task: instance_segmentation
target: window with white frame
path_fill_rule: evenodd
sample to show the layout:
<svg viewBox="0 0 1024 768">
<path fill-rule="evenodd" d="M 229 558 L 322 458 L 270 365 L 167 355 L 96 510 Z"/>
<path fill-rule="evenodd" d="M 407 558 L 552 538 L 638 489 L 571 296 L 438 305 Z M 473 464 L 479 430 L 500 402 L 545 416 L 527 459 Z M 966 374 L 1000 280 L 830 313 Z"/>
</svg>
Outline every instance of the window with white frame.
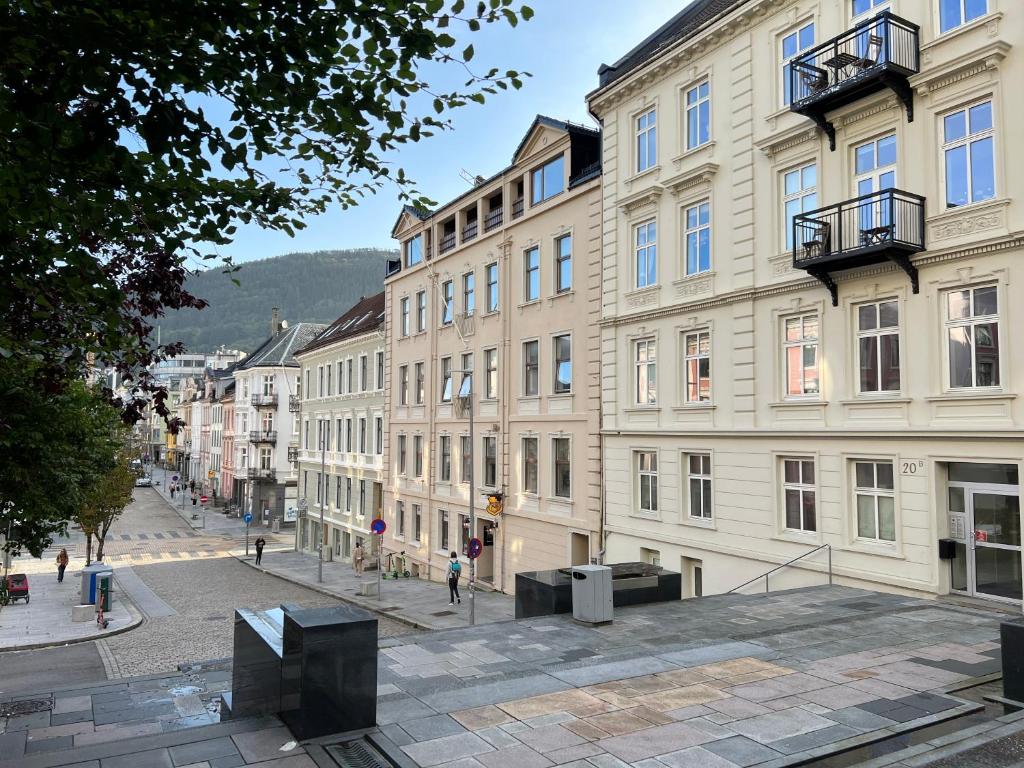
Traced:
<svg viewBox="0 0 1024 768">
<path fill-rule="evenodd" d="M 367 441 L 366 443 L 367 433 L 366 428 L 367 426 L 366 417 L 360 417 L 358 426 L 359 428 L 359 453 L 365 455 L 367 452 Z"/>
<path fill-rule="evenodd" d="M 482 438 L 483 448 L 483 468 L 484 472 L 483 485 L 494 489 L 497 485 L 497 436 L 487 435 Z"/>
<path fill-rule="evenodd" d="M 395 507 L 396 527 L 396 536 L 399 538 L 404 538 L 406 529 L 405 524 L 405 507 L 403 501 L 396 501 Z"/>
<path fill-rule="evenodd" d="M 943 153 L 945 172 L 946 204 L 948 209 L 995 198 L 994 127 L 992 101 L 986 100 L 943 116 Z"/>
<path fill-rule="evenodd" d="M 1000 384 L 999 325 L 997 286 L 986 286 L 950 291 L 946 293 L 946 328 L 949 382 L 950 389 L 996 387 Z"/>
<path fill-rule="evenodd" d="M 346 489 L 345 494 L 345 510 L 346 514 L 350 514 L 352 512 L 354 495 L 352 485 L 352 477 L 346 477 L 345 482 Z"/>
<path fill-rule="evenodd" d="M 784 322 L 785 334 L 785 355 L 786 395 L 791 397 L 816 395 L 820 394 L 818 354 L 819 319 L 816 313 L 786 318 Z"/>
<path fill-rule="evenodd" d="M 458 535 L 459 537 L 458 552 L 465 556 L 468 554 L 468 545 L 470 537 L 470 523 L 468 515 L 458 514 Z"/>
<path fill-rule="evenodd" d="M 384 390 L 384 364 L 385 358 L 384 351 L 380 350 L 380 351 L 375 352 L 375 389 L 380 390 Z"/>
<path fill-rule="evenodd" d="M 498 373 L 497 369 L 498 363 L 498 354 L 497 349 L 488 349 L 484 351 L 484 399 L 496 399 L 498 388 Z"/>
<path fill-rule="evenodd" d="M 538 468 L 538 461 L 539 439 L 534 436 L 522 437 L 522 474 L 523 492 L 537 495 L 539 489 Z"/>
<path fill-rule="evenodd" d="M 641 172 L 656 165 L 657 161 L 656 109 L 652 108 L 646 111 L 635 118 L 636 156 L 636 172 Z"/>
<path fill-rule="evenodd" d="M 657 284 L 657 250 L 656 223 L 653 219 L 636 225 L 633 229 L 634 236 L 635 276 L 636 288 L 642 288 Z"/>
<path fill-rule="evenodd" d="M 469 316 L 473 314 L 475 310 L 475 272 L 470 272 L 463 275 L 463 310 L 465 315 Z"/>
<path fill-rule="evenodd" d="M 405 242 L 406 267 L 411 267 L 421 262 L 423 253 L 423 241 L 422 234 L 414 237 Z"/>
<path fill-rule="evenodd" d="M 535 340 L 523 342 L 523 367 L 524 371 L 523 388 L 523 396 L 535 396 L 539 394 L 539 342 Z"/>
<path fill-rule="evenodd" d="M 346 361 L 346 390 L 349 394 L 355 392 L 354 379 L 354 363 L 352 358 L 348 358 Z"/>
<path fill-rule="evenodd" d="M 472 450 L 471 441 L 468 436 L 464 435 L 460 437 L 460 482 L 468 485 L 472 468 Z"/>
<path fill-rule="evenodd" d="M 713 505 L 711 467 L 711 459 L 710 454 L 702 453 L 689 453 L 684 455 L 684 459 L 688 485 L 688 512 L 690 517 L 711 520 Z"/>
<path fill-rule="evenodd" d="M 336 364 L 336 370 L 337 374 L 336 376 L 339 395 L 347 393 L 344 390 L 343 363 L 340 359 Z"/>
<path fill-rule="evenodd" d="M 786 250 L 792 250 L 794 242 L 793 221 L 796 215 L 813 210 L 818 207 L 817 198 L 817 182 L 816 163 L 812 162 L 782 173 L 784 226 L 784 240 Z"/>
<path fill-rule="evenodd" d="M 710 372 L 711 356 L 711 336 L 709 330 L 701 330 L 684 334 L 683 341 L 684 363 L 684 395 L 686 403 L 698 403 L 711 402 L 711 376 Z"/>
<path fill-rule="evenodd" d="M 498 279 L 498 267 L 497 263 L 492 263 L 485 266 L 486 294 L 486 312 L 493 312 L 497 311 L 499 304 Z"/>
<path fill-rule="evenodd" d="M 441 402 L 451 402 L 452 398 L 452 361 L 450 356 L 441 358 Z"/>
<path fill-rule="evenodd" d="M 450 543 L 450 518 L 448 510 L 439 510 L 439 535 L 440 549 L 448 552 Z"/>
<path fill-rule="evenodd" d="M 421 435 L 415 435 L 413 438 L 413 447 L 414 477 L 419 478 L 423 478 L 423 439 Z"/>
<path fill-rule="evenodd" d="M 379 416 L 374 417 L 375 429 L 375 454 L 379 455 L 383 455 L 383 418 Z"/>
<path fill-rule="evenodd" d="M 451 436 L 442 434 L 439 438 L 439 480 L 443 482 L 451 482 Z"/>
<path fill-rule="evenodd" d="M 783 458 L 783 499 L 786 529 L 805 532 L 817 531 L 816 506 L 815 463 L 812 457 Z"/>
<path fill-rule="evenodd" d="M 572 389 L 572 368 L 571 337 L 568 333 L 553 337 L 554 378 L 553 385 L 553 394 L 569 394 Z"/>
<path fill-rule="evenodd" d="M 414 537 L 415 542 L 421 542 L 422 524 L 422 506 L 418 504 L 413 504 L 412 507 L 413 511 Z"/>
<path fill-rule="evenodd" d="M 366 392 L 369 388 L 368 356 L 364 354 L 359 356 L 359 384 L 361 392 Z"/>
<path fill-rule="evenodd" d="M 397 447 L 396 451 L 397 469 L 398 474 L 403 476 L 406 474 L 407 438 L 405 434 L 399 434 L 397 437 Z"/>
<path fill-rule="evenodd" d="M 408 365 L 401 365 L 398 370 L 398 402 L 400 406 L 408 406 L 409 385 L 408 370 Z"/>
<path fill-rule="evenodd" d="M 560 155 L 546 163 L 542 167 L 535 169 L 531 172 L 531 205 L 536 205 L 564 191 L 564 155 Z"/>
<path fill-rule="evenodd" d="M 424 404 L 425 392 L 424 363 L 418 361 L 414 367 L 415 381 L 414 379 L 415 393 L 415 404 L 420 405 Z"/>
<path fill-rule="evenodd" d="M 324 366 L 320 365 L 317 370 L 318 370 L 318 377 L 317 398 L 323 398 L 325 394 L 324 383 L 325 383 L 324 370 Z"/>
<path fill-rule="evenodd" d="M 345 427 L 345 450 L 352 453 L 354 444 L 353 435 L 353 422 L 351 417 L 346 418 Z"/>
<path fill-rule="evenodd" d="M 410 333 L 410 304 L 408 296 L 400 299 L 400 336 L 407 337 Z"/>
<path fill-rule="evenodd" d="M 814 22 L 800 25 L 800 27 L 781 37 L 782 81 L 782 95 L 783 105 L 788 106 L 794 98 L 790 73 L 792 62 L 798 55 L 814 46 L 815 35 Z M 804 95 L 798 91 L 797 97 Z"/>
<path fill-rule="evenodd" d="M 686 137 L 685 145 L 688 150 L 694 149 L 707 143 L 710 139 L 710 85 L 707 80 L 687 90 L 685 94 L 685 115 Z"/>
<path fill-rule="evenodd" d="M 857 347 L 859 378 L 859 392 L 864 394 L 900 391 L 899 311 L 897 300 L 892 299 L 857 306 Z"/>
<path fill-rule="evenodd" d="M 416 293 L 417 307 L 417 324 L 416 328 L 417 332 L 422 332 L 426 330 L 427 314 L 427 296 L 426 291 L 420 291 Z"/>
<path fill-rule="evenodd" d="M 335 451 L 341 452 L 345 450 L 345 447 L 343 442 L 344 426 L 344 420 L 341 418 L 337 418 L 336 422 L 335 439 L 336 444 Z"/>
<path fill-rule="evenodd" d="M 858 460 L 854 462 L 855 496 L 857 519 L 857 538 L 883 542 L 895 542 L 895 514 L 893 465 L 891 461 L 879 462 Z"/>
<path fill-rule="evenodd" d="M 442 282 L 442 312 L 441 321 L 443 327 L 449 325 L 453 322 L 454 312 L 454 282 L 450 280 Z"/>
<path fill-rule="evenodd" d="M 342 477 L 336 477 L 335 484 L 335 501 L 334 508 L 340 511 L 342 508 Z"/>
<path fill-rule="evenodd" d="M 524 303 L 538 300 L 540 297 L 540 252 L 539 247 L 535 246 L 528 249 L 524 252 Z"/>
<path fill-rule="evenodd" d="M 637 451 L 635 454 L 636 458 L 637 488 L 637 507 L 639 512 L 643 514 L 657 514 L 659 509 L 658 492 L 658 457 L 656 451 Z"/>
<path fill-rule="evenodd" d="M 555 293 L 562 293 L 571 290 L 572 286 L 572 237 L 570 233 L 556 239 L 555 244 Z"/>
<path fill-rule="evenodd" d="M 948 32 L 988 13 L 988 0 L 939 0 L 939 25 L 940 33 Z"/>
<path fill-rule="evenodd" d="M 655 339 L 642 339 L 635 342 L 635 362 L 636 404 L 641 405 L 657 405 L 657 366 L 656 343 Z"/>
<path fill-rule="evenodd" d="M 262 394 L 266 396 L 274 395 L 276 386 L 276 376 L 273 374 L 264 374 L 262 377 Z"/>
<path fill-rule="evenodd" d="M 571 499 L 571 447 L 570 438 L 564 437 L 557 437 L 552 439 L 553 471 L 553 489 L 555 497 Z"/>
<path fill-rule="evenodd" d="M 692 275 L 709 271 L 711 267 L 711 240 L 710 203 L 706 200 L 684 209 L 684 233 L 685 275 Z"/>
<path fill-rule="evenodd" d="M 329 397 L 333 395 L 332 376 L 332 366 L 329 364 L 325 366 L 326 378 L 326 395 Z"/>
</svg>

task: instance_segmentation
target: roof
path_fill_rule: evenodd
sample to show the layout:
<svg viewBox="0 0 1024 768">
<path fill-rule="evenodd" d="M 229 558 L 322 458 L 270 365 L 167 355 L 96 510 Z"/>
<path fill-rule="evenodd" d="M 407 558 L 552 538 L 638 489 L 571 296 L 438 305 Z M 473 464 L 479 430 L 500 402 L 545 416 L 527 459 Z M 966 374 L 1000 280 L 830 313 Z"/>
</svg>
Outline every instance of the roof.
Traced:
<svg viewBox="0 0 1024 768">
<path fill-rule="evenodd" d="M 259 367 L 297 367 L 298 364 L 294 357 L 294 353 L 309 343 L 313 338 L 327 327 L 324 323 L 298 323 L 281 331 L 267 340 L 250 355 L 239 364 L 237 370 L 246 370 Z"/>
<path fill-rule="evenodd" d="M 599 85 L 598 90 L 624 77 L 667 48 L 694 35 L 708 22 L 750 1 L 751 0 L 695 0 L 613 64 L 603 64 L 598 68 Z"/>
<path fill-rule="evenodd" d="M 370 297 L 361 297 L 360 300 L 299 350 L 294 354 L 304 354 L 340 341 L 372 332 L 384 324 L 385 314 L 385 295 L 383 291 Z"/>
</svg>

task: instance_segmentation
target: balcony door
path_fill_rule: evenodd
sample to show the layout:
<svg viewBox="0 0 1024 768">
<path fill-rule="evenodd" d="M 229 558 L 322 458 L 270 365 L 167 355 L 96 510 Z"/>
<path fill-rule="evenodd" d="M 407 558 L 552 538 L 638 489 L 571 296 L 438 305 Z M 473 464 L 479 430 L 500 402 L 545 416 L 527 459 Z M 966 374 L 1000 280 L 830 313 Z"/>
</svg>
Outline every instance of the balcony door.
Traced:
<svg viewBox="0 0 1024 768">
<path fill-rule="evenodd" d="M 885 38 L 887 29 L 884 21 L 880 20 L 874 24 L 868 24 L 863 31 L 854 38 L 853 42 L 855 47 L 854 54 L 866 64 L 870 62 L 875 64 L 882 63 L 885 58 Z M 851 0 L 851 27 L 870 21 L 883 11 L 891 11 L 890 0 Z"/>
<path fill-rule="evenodd" d="M 860 201 L 855 209 L 858 242 L 852 245 L 856 247 L 893 240 L 892 213 L 887 196 L 879 196 L 875 194 L 896 187 L 897 147 L 895 133 L 854 147 L 855 185 L 854 194 L 858 199 L 868 195 L 876 195 Z"/>
</svg>

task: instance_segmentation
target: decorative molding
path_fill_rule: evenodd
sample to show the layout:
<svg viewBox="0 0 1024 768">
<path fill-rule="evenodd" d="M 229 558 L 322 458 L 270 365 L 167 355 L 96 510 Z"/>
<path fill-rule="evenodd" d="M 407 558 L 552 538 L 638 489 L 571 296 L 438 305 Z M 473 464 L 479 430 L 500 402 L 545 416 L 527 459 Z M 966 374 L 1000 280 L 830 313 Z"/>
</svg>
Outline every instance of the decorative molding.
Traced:
<svg viewBox="0 0 1024 768">
<path fill-rule="evenodd" d="M 655 286 L 638 290 L 627 295 L 626 300 L 627 307 L 632 308 L 640 308 L 657 304 L 660 290 L 660 286 Z"/>
<path fill-rule="evenodd" d="M 755 142 L 754 146 L 759 149 L 770 158 L 787 150 L 818 138 L 818 129 L 813 125 L 809 127 L 803 123 L 798 126 L 780 135 L 773 135 L 768 139 Z"/>
<path fill-rule="evenodd" d="M 969 57 L 962 58 L 950 63 L 922 73 L 911 78 L 911 85 L 919 95 L 925 96 L 986 71 L 996 69 L 1011 49 L 1011 44 L 998 40 L 976 51 Z"/>
<path fill-rule="evenodd" d="M 695 148 L 686 150 L 670 160 L 677 171 L 681 168 L 686 161 L 696 157 L 707 155 L 709 159 L 713 158 L 716 145 L 715 140 L 711 140 Z"/>
<path fill-rule="evenodd" d="M 781 276 L 790 276 L 798 274 L 793 267 L 793 258 L 791 252 L 769 257 L 768 261 L 771 268 L 772 275 L 776 277 Z"/>
<path fill-rule="evenodd" d="M 662 186 L 663 189 L 668 189 L 673 196 L 678 196 L 688 190 L 710 182 L 720 167 L 718 163 L 706 162 L 698 166 L 665 181 Z"/>
<path fill-rule="evenodd" d="M 899 107 L 899 102 L 895 96 L 891 96 L 875 103 L 863 109 L 844 116 L 839 120 L 839 125 L 844 126 L 850 125 L 877 114 Z"/>
<path fill-rule="evenodd" d="M 978 206 L 971 206 L 964 209 L 955 209 L 927 220 L 929 241 L 948 239 L 972 234 L 988 230 L 1005 228 L 1005 210 L 1010 202 L 1007 198 Z"/>
<path fill-rule="evenodd" d="M 701 273 L 683 278 L 673 282 L 677 296 L 684 297 L 696 296 L 707 293 L 713 293 L 714 281 L 714 272 Z"/>
<path fill-rule="evenodd" d="M 649 206 L 656 207 L 664 189 L 660 186 L 653 186 L 630 195 L 619 199 L 619 209 L 625 213 L 630 214 L 643 209 Z"/>
</svg>

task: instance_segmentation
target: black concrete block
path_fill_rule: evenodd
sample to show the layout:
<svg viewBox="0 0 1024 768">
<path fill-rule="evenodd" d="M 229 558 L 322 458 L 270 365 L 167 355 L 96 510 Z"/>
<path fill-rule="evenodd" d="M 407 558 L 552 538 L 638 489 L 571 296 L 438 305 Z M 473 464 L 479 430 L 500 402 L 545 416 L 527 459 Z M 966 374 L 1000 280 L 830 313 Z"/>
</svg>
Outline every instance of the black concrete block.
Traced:
<svg viewBox="0 0 1024 768">
<path fill-rule="evenodd" d="M 1024 701 L 1024 621 L 1020 620 L 1001 622 L 1000 629 L 1001 654 L 1003 677 L 1003 694 L 1006 698 L 1018 701 Z"/>
</svg>

